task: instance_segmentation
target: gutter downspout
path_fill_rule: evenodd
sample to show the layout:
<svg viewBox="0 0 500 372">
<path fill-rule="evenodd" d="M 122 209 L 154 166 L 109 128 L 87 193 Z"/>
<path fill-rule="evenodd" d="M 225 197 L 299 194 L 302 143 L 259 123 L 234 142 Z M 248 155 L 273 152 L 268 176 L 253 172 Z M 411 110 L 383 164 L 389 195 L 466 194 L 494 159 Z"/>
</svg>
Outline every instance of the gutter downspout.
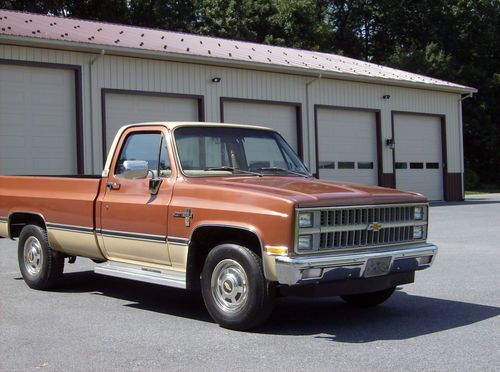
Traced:
<svg viewBox="0 0 500 372">
<path fill-rule="evenodd" d="M 92 130 L 94 128 L 93 121 L 94 117 L 93 92 L 93 86 L 92 79 L 93 81 L 92 67 L 96 61 L 100 58 L 105 55 L 105 51 L 103 48 L 100 53 L 101 54 L 96 55 L 90 60 L 89 65 L 89 91 L 90 121 L 90 125 Z M 95 145 L 93 139 L 90 144 L 91 146 L 91 155 L 92 169 L 95 165 L 95 161 L 94 154 L 95 154 L 94 147 Z"/>
<path fill-rule="evenodd" d="M 457 107 L 458 111 L 459 127 L 459 138 L 460 148 L 461 166 L 462 170 L 461 175 L 461 197 L 463 201 L 465 198 L 465 186 L 464 179 L 465 169 L 464 160 L 463 127 L 462 104 L 463 101 L 469 98 L 473 98 L 473 93 L 471 92 L 464 96 L 458 99 L 458 103 Z"/>
<path fill-rule="evenodd" d="M 307 126 L 307 139 L 309 163 L 309 169 L 311 169 L 312 149 L 311 140 L 311 136 L 310 132 L 311 128 L 310 114 L 309 101 L 309 89 L 310 85 L 316 81 L 320 80 L 322 78 L 322 74 L 319 74 L 318 76 L 314 78 L 307 82 L 305 86 L 306 88 L 306 104 Z M 316 169 L 314 174 L 318 175 L 318 170 Z M 318 160 L 316 158 L 316 164 Z"/>
</svg>

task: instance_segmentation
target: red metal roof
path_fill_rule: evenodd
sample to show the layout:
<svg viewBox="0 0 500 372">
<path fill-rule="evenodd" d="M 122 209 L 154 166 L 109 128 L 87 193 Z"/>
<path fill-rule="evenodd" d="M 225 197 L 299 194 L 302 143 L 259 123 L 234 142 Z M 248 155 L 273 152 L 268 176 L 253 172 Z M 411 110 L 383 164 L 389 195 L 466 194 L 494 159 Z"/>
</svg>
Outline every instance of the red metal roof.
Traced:
<svg viewBox="0 0 500 372">
<path fill-rule="evenodd" d="M 442 88 L 464 92 L 474 92 L 475 89 L 452 83 L 379 65 L 337 55 L 226 39 L 130 26 L 28 13 L 4 10 L 0 10 L 0 41 L 4 35 L 36 40 L 40 39 L 48 41 L 63 41 L 85 46 L 122 48 L 124 51 L 129 50 L 154 52 L 160 55 L 171 55 L 204 57 L 220 61 L 252 63 L 261 66 L 278 67 L 303 70 L 309 72 L 321 73 L 325 76 L 341 74 L 354 77 L 362 77 L 391 82 L 399 81 L 437 89 Z"/>
</svg>

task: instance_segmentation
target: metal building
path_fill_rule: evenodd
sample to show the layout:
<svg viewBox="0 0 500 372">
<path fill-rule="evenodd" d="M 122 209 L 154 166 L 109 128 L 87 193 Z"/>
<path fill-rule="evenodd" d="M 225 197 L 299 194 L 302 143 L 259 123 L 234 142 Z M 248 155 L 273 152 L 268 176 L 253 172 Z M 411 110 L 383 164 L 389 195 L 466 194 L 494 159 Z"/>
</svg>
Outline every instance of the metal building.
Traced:
<svg viewBox="0 0 500 372">
<path fill-rule="evenodd" d="M 0 10 L 0 174 L 40 174 L 99 173 L 107 150 L 116 131 L 122 124 L 145 121 L 176 120 L 252 123 L 273 127 L 279 131 L 296 150 L 313 172 L 323 179 L 359 182 L 421 192 L 432 200 L 459 200 L 463 198 L 463 157 L 461 103 L 463 97 L 477 91 L 472 88 L 331 54 L 112 24 Z"/>
</svg>

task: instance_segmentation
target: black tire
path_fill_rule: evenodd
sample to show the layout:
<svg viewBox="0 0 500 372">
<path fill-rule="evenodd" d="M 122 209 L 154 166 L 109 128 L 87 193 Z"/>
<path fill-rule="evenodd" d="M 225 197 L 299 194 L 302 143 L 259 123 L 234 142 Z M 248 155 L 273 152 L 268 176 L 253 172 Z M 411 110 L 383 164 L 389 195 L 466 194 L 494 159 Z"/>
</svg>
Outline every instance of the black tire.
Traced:
<svg viewBox="0 0 500 372">
<path fill-rule="evenodd" d="M 204 301 L 207 309 L 212 318 L 221 326 L 225 328 L 242 331 L 257 327 L 265 321 L 272 312 L 275 296 L 274 286 L 265 279 L 263 271 L 261 258 L 247 248 L 234 244 L 224 244 L 215 247 L 209 253 L 205 261 L 201 277 L 201 288 Z"/>
<path fill-rule="evenodd" d="M 386 301 L 395 291 L 396 287 L 392 287 L 387 289 L 375 292 L 359 294 L 348 295 L 340 296 L 344 301 L 349 304 L 358 307 L 363 307 L 363 308 L 376 306 Z"/>
<path fill-rule="evenodd" d="M 42 290 L 47 290 L 56 286 L 60 280 L 62 276 L 64 265 L 64 256 L 60 253 L 52 250 L 49 244 L 46 231 L 40 227 L 35 225 L 27 225 L 22 230 L 19 237 L 18 250 L 18 259 L 19 267 L 25 282 L 30 288 Z"/>
</svg>

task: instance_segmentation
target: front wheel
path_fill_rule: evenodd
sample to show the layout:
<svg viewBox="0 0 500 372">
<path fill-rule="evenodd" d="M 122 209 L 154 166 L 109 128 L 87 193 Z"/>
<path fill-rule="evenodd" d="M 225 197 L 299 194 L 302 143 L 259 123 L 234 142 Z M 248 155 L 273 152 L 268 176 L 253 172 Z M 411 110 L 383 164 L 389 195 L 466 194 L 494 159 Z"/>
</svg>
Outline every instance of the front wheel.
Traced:
<svg viewBox="0 0 500 372">
<path fill-rule="evenodd" d="M 40 227 L 35 225 L 27 225 L 22 230 L 19 237 L 18 250 L 18 259 L 20 270 L 24 280 L 28 286 L 34 289 L 46 290 L 55 286 L 62 276 L 64 264 L 64 258 L 62 254 L 52 250 L 49 244 L 46 231 Z"/>
<path fill-rule="evenodd" d="M 340 296 L 346 303 L 359 307 L 372 307 L 380 304 L 386 301 L 395 291 L 396 287 L 393 287 L 380 291 L 375 292 L 358 294 L 348 295 Z"/>
<path fill-rule="evenodd" d="M 247 330 L 257 326 L 265 321 L 269 316 L 273 307 L 275 295 L 272 285 L 266 281 L 263 272 L 261 258 L 247 248 L 234 244 L 224 244 L 216 247 L 209 252 L 203 268 L 201 279 L 201 286 L 203 298 L 208 311 L 214 320 L 223 327 L 236 330 Z"/>
</svg>

